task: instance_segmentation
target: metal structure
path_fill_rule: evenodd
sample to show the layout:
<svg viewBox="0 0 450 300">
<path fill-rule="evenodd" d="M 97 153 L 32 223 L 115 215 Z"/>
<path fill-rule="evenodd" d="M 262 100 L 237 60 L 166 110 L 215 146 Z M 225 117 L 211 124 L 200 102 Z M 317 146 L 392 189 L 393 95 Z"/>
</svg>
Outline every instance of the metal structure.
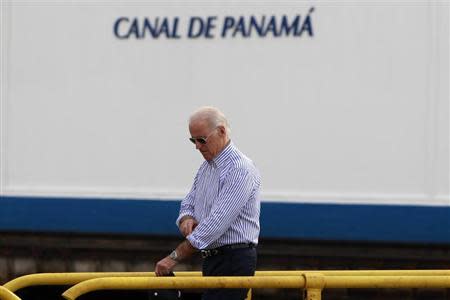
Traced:
<svg viewBox="0 0 450 300">
<path fill-rule="evenodd" d="M 78 297 L 89 292 L 93 291 L 106 289 L 110 290 L 119 289 L 152 289 L 150 288 L 175 289 L 206 288 L 287 288 L 306 289 L 306 300 L 320 300 L 322 290 L 326 288 L 450 288 L 450 276 L 363 276 L 332 276 L 319 273 L 306 273 L 301 276 L 263 276 L 241 277 L 197 277 L 167 278 L 160 277 L 154 278 L 130 277 L 98 278 L 85 281 L 78 284 L 67 290 L 63 295 L 67 300 L 74 300 Z"/>
<path fill-rule="evenodd" d="M 74 300 L 81 295 L 95 290 L 112 289 L 149 289 L 153 288 L 166 289 L 233 288 L 293 288 L 301 290 L 307 300 L 321 300 L 322 289 L 335 288 L 450 288 L 450 270 L 369 270 L 347 271 L 334 270 L 322 271 L 297 271 L 257 271 L 254 277 L 202 277 L 201 272 L 175 272 L 176 277 L 155 277 L 154 272 L 120 272 L 66 273 L 52 273 L 32 274 L 19 277 L 0 286 L 0 299 L 11 300 L 21 299 L 12 293 L 24 287 L 43 285 L 74 285 L 62 295 L 69 300 Z M 250 292 L 247 299 L 251 299 Z"/>
<path fill-rule="evenodd" d="M 4 284 L 4 287 L 13 292 L 26 287 L 44 285 L 73 285 L 91 279 L 107 277 L 152 277 L 156 275 L 152 272 L 78 272 L 76 273 L 42 273 L 25 275 L 14 279 Z M 326 270 L 319 273 L 329 276 L 417 276 L 450 276 L 450 270 Z M 306 271 L 297 270 L 293 271 L 257 271 L 255 276 L 302 276 L 303 274 L 316 273 L 319 271 Z M 189 277 L 202 276 L 201 271 L 183 271 L 179 272 L 175 272 L 176 277 Z"/>
<path fill-rule="evenodd" d="M 21 299 L 12 292 L 6 288 L 2 286 L 0 286 L 0 300 L 19 300 Z"/>
</svg>

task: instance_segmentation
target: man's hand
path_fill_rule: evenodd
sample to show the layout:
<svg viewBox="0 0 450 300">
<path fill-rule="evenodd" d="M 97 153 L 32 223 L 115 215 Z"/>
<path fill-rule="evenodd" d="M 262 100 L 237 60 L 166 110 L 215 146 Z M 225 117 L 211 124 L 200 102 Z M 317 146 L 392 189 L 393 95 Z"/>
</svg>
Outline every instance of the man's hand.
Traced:
<svg viewBox="0 0 450 300">
<path fill-rule="evenodd" d="M 198 224 L 198 223 L 194 218 L 190 217 L 187 218 L 181 221 L 179 229 L 183 236 L 186 237 L 192 233 L 195 228 Z"/>
<path fill-rule="evenodd" d="M 169 275 L 169 274 L 173 269 L 177 263 L 177 262 L 168 256 L 158 262 L 155 267 L 155 272 L 157 276 L 162 276 Z"/>
<path fill-rule="evenodd" d="M 169 275 L 169 274 L 178 263 L 178 262 L 183 261 L 191 256 L 196 253 L 197 249 L 193 247 L 187 239 L 180 243 L 175 250 L 175 256 L 173 260 L 171 257 L 172 254 L 168 256 L 156 263 L 155 270 L 156 275 L 159 276 Z"/>
</svg>

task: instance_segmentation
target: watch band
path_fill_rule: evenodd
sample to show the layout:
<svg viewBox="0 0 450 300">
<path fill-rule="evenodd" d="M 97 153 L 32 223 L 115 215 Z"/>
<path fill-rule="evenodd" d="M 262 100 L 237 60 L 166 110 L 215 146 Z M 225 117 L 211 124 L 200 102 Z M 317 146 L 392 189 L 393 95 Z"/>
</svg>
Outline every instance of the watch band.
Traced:
<svg viewBox="0 0 450 300">
<path fill-rule="evenodd" d="M 179 262 L 179 258 L 177 253 L 176 250 L 173 250 L 169 255 L 169 257 L 173 260 L 177 262 Z"/>
</svg>

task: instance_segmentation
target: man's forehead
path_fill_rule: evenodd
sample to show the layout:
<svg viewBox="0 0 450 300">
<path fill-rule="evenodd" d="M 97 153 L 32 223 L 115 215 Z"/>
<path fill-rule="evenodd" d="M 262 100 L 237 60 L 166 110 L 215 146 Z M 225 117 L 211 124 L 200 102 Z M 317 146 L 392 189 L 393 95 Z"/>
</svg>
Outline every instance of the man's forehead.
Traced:
<svg viewBox="0 0 450 300">
<path fill-rule="evenodd" d="M 209 122 L 205 119 L 195 119 L 194 121 L 193 119 L 189 125 L 189 128 L 192 130 L 208 130 L 209 128 Z"/>
</svg>

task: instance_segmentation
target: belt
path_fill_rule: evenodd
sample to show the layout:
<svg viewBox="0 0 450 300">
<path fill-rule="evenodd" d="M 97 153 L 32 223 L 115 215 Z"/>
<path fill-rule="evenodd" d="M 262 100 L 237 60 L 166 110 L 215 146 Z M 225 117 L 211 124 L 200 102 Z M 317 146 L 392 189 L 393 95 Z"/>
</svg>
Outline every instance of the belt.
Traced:
<svg viewBox="0 0 450 300">
<path fill-rule="evenodd" d="M 235 244 L 222 246 L 217 248 L 211 249 L 202 250 L 200 251 L 202 258 L 206 258 L 222 254 L 228 250 L 244 249 L 249 248 L 254 248 L 256 245 L 252 243 L 242 243 L 238 244 Z"/>
</svg>

